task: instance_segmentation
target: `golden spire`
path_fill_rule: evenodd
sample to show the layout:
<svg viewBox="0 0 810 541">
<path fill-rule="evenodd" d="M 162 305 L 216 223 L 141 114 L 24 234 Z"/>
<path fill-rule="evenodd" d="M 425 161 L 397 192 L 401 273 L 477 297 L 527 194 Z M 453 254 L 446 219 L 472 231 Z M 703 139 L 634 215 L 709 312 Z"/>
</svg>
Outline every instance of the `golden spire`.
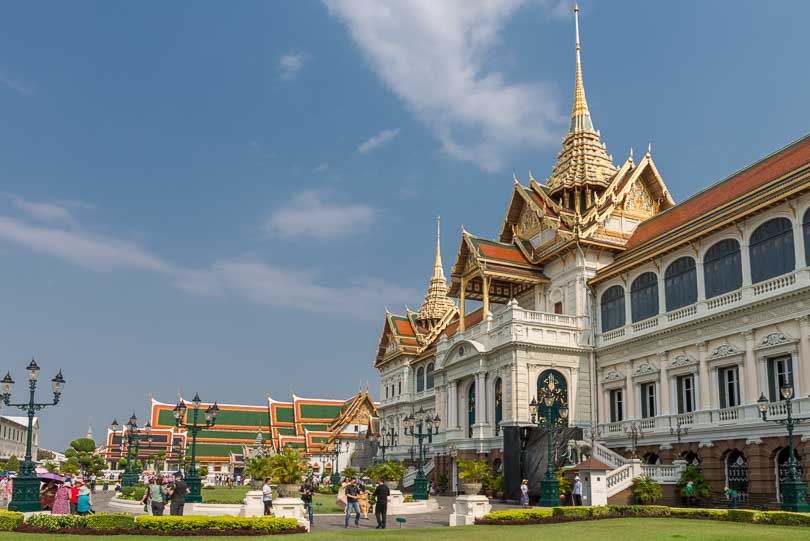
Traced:
<svg viewBox="0 0 810 541">
<path fill-rule="evenodd" d="M 574 5 L 575 27 L 575 48 L 576 58 L 575 81 L 574 100 L 571 119 L 569 127 L 569 133 L 585 130 L 593 130 L 591 119 L 586 100 L 581 66 L 580 41 L 578 16 L 579 10 L 578 5 L 575 1 Z"/>
<path fill-rule="evenodd" d="M 608 154 L 599 134 L 594 128 L 586 100 L 582 73 L 579 25 L 579 8 L 575 2 L 574 7 L 575 29 L 575 82 L 573 106 L 569 127 L 556 163 L 546 184 L 550 189 L 549 195 L 556 199 L 566 192 L 573 196 L 576 188 L 585 189 L 589 187 L 599 193 L 608 183 L 617 170 Z M 586 202 L 586 209 L 590 204 Z"/>
<path fill-rule="evenodd" d="M 425 296 L 424 301 L 417 314 L 417 323 L 430 330 L 454 305 L 453 301 L 447 296 L 448 288 L 442 266 L 440 246 L 440 217 L 437 217 L 437 226 L 436 249 L 434 267 L 428 290 Z"/>
</svg>

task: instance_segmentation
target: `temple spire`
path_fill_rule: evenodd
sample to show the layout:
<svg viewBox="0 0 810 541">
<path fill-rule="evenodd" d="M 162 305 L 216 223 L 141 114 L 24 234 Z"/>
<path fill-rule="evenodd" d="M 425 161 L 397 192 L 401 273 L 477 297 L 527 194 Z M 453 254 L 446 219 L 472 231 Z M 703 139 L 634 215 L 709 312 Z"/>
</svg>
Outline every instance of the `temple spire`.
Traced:
<svg viewBox="0 0 810 541">
<path fill-rule="evenodd" d="M 436 248 L 434 267 L 432 276 L 430 280 L 429 286 L 422 305 L 417 314 L 417 323 L 428 329 L 432 329 L 441 319 L 454 305 L 453 301 L 447 296 L 448 288 L 442 265 L 441 255 L 440 234 L 440 217 L 437 217 L 437 225 Z"/>
<path fill-rule="evenodd" d="M 579 11 L 578 5 L 575 1 L 574 5 L 575 29 L 575 48 L 576 60 L 575 79 L 574 100 L 571 119 L 569 127 L 569 133 L 578 132 L 584 130 L 593 130 L 593 127 L 585 95 L 581 63 L 581 50 L 578 15 Z"/>
</svg>

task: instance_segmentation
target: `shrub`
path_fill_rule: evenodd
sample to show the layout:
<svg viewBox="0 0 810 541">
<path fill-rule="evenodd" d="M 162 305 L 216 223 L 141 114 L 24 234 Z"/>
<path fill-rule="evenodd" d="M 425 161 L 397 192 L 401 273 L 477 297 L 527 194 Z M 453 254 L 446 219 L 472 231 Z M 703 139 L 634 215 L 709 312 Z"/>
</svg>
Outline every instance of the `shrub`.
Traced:
<svg viewBox="0 0 810 541">
<path fill-rule="evenodd" d="M 147 487 L 142 486 L 137 486 L 135 487 L 126 487 L 122 488 L 121 495 L 122 499 L 138 501 L 142 499 Z"/>
<path fill-rule="evenodd" d="M 82 528 L 86 526 L 86 517 L 77 515 L 54 515 L 41 513 L 37 513 L 30 516 L 28 520 L 28 524 L 33 527 L 45 529 L 49 531 L 57 531 L 62 529 L 75 528 Z"/>
<path fill-rule="evenodd" d="M 489 478 L 491 474 L 489 466 L 486 460 L 481 459 L 477 460 L 468 460 L 460 459 L 457 461 L 458 471 L 458 477 L 468 483 L 480 483 Z"/>
<path fill-rule="evenodd" d="M 185 531 L 206 530 L 217 531 L 248 530 L 266 532 L 294 531 L 298 529 L 298 524 L 296 520 L 291 518 L 261 517 L 254 518 L 221 516 L 217 517 L 195 516 L 182 517 L 178 516 L 153 516 L 143 515 L 136 518 L 136 527 L 140 529 L 158 531 Z"/>
<path fill-rule="evenodd" d="M 6 511 L 0 510 L 0 531 L 12 531 L 19 527 L 23 523 L 24 519 L 23 513 Z"/>
<path fill-rule="evenodd" d="M 727 520 L 727 510 L 723 509 L 686 508 L 670 508 L 670 516 L 675 517 L 689 518 L 689 517 L 719 520 Z"/>
<path fill-rule="evenodd" d="M 136 525 L 134 516 L 124 513 L 109 514 L 103 513 L 90 515 L 84 517 L 87 528 L 99 530 L 126 530 L 135 528 Z"/>
<path fill-rule="evenodd" d="M 573 507 L 553 507 L 552 516 L 557 517 L 582 518 L 588 517 L 603 516 L 609 515 L 610 508 L 606 506 L 577 506 Z"/>
<path fill-rule="evenodd" d="M 610 515 L 642 517 L 661 517 L 670 516 L 672 509 L 666 506 L 644 505 L 620 505 L 618 506 L 608 506 L 608 514 Z"/>
<path fill-rule="evenodd" d="M 755 520 L 757 523 L 778 525 L 810 525 L 810 514 L 806 513 L 800 513 L 781 511 L 766 511 L 764 512 L 760 512 L 756 515 Z"/>
<path fill-rule="evenodd" d="M 405 470 L 403 466 L 400 462 L 390 460 L 386 460 L 385 462 L 370 467 L 366 470 L 366 474 L 371 479 L 375 481 L 381 478 L 387 481 L 391 481 L 400 482 L 404 475 Z"/>
<path fill-rule="evenodd" d="M 692 480 L 694 491 L 693 495 L 696 499 L 708 501 L 711 497 L 711 492 L 710 485 L 706 482 L 702 470 L 696 466 L 692 465 L 685 468 L 677 484 L 680 496 L 686 498 L 686 484 Z"/>
<path fill-rule="evenodd" d="M 738 522 L 752 523 L 756 521 L 758 516 L 762 513 L 754 510 L 744 509 L 728 509 L 727 514 L 728 520 Z"/>
<path fill-rule="evenodd" d="M 571 479 L 565 476 L 565 470 L 559 469 L 561 470 L 557 470 L 556 475 L 559 485 L 559 494 L 566 496 L 572 494 L 573 484 Z"/>
<path fill-rule="evenodd" d="M 659 483 L 658 483 L 649 476 L 641 476 L 633 479 L 633 493 L 636 503 L 644 505 L 648 505 L 652 504 L 662 497 L 662 489 Z"/>
<path fill-rule="evenodd" d="M 533 508 L 531 509 L 507 510 L 492 512 L 482 517 L 482 522 L 489 523 L 509 523 L 522 522 L 529 523 L 548 518 L 552 516 L 553 508 Z"/>
<path fill-rule="evenodd" d="M 270 458 L 270 470 L 275 481 L 282 484 L 295 484 L 299 483 L 306 470 L 307 464 L 306 460 L 296 449 L 289 447 L 285 447 L 282 452 L 276 454 Z"/>
</svg>

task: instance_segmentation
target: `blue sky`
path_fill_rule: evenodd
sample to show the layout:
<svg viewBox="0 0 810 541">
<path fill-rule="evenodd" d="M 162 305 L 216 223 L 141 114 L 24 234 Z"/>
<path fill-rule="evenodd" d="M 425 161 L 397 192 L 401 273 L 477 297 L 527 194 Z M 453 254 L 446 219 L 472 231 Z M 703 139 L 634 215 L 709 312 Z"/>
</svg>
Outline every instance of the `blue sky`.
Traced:
<svg viewBox="0 0 810 541">
<path fill-rule="evenodd" d="M 570 109 L 573 80 L 573 21 L 569 3 L 536 0 L 375 2 L 370 0 L 298 1 L 294 2 L 179 3 L 31 2 L 4 5 L 0 25 L 0 246 L 2 367 L 22 382 L 26 361 L 35 354 L 48 378 L 60 367 L 68 380 L 62 405 L 44 412 L 42 444 L 61 449 L 92 420 L 98 435 L 114 416 L 121 420 L 135 411 L 143 420 L 149 393 L 162 400 L 175 400 L 178 390 L 227 403 L 258 403 L 268 395 L 287 400 L 291 389 L 301 396 L 347 397 L 368 380 L 377 393 L 373 359 L 385 308 L 419 307 L 431 271 L 436 213 L 442 215 L 445 270 L 449 275 L 463 224 L 475 234 L 496 235 L 511 193 L 512 177 L 546 179 L 557 154 Z M 677 201 L 807 132 L 810 86 L 804 23 L 810 16 L 807 2 L 584 2 L 580 5 L 584 77 L 591 114 L 616 162 L 652 143 L 654 160 Z"/>
</svg>

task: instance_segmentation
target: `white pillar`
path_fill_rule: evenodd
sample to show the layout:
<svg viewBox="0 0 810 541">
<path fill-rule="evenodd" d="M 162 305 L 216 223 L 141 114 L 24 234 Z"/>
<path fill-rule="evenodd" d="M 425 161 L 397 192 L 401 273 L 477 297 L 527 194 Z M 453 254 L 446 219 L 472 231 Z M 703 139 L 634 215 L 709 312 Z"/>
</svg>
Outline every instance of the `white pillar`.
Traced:
<svg viewBox="0 0 810 541">
<path fill-rule="evenodd" d="M 598 412 L 597 423 L 604 422 L 609 422 L 609 416 L 605 410 L 605 402 L 604 398 L 605 392 L 601 374 L 597 372 L 597 401 L 599 413 Z"/>
<path fill-rule="evenodd" d="M 798 389 L 797 395 L 800 393 L 805 396 L 810 392 L 810 342 L 810 319 L 807 315 L 798 318 L 800 328 L 799 359 L 798 373 L 799 378 L 797 378 L 801 385 L 801 389 Z"/>
<path fill-rule="evenodd" d="M 480 372 L 475 375 L 475 414 L 476 424 L 481 424 L 485 423 L 485 403 L 486 405 L 484 382 L 484 372 Z"/>
<path fill-rule="evenodd" d="M 798 216 L 796 221 L 793 224 L 795 259 L 796 257 L 795 268 L 804 268 L 806 265 L 806 259 L 803 232 L 802 216 Z"/>
<path fill-rule="evenodd" d="M 742 287 L 750 286 L 752 283 L 748 239 L 744 238 L 741 244 L 741 254 L 742 276 Z"/>
<path fill-rule="evenodd" d="M 458 428 L 458 400 L 457 391 L 458 387 L 456 381 L 451 381 L 448 385 L 448 409 L 447 416 L 449 428 Z"/>
<path fill-rule="evenodd" d="M 710 401 L 711 395 L 709 387 L 709 377 L 707 359 L 707 346 L 706 342 L 701 342 L 698 344 L 699 370 L 699 410 L 710 410 Z"/>
<path fill-rule="evenodd" d="M 750 330 L 742 333 L 745 340 L 745 356 L 744 363 L 745 385 L 746 394 L 745 403 L 755 403 L 759 396 L 759 386 L 757 370 L 756 358 L 754 350 L 754 332 Z"/>
<path fill-rule="evenodd" d="M 664 416 L 670 414 L 669 377 L 668 379 L 668 361 L 666 351 L 659 354 L 659 393 L 660 397 L 659 402 L 659 415 Z"/>
<path fill-rule="evenodd" d="M 697 301 L 700 302 L 705 300 L 705 277 L 704 270 L 703 261 L 700 257 L 696 257 L 696 268 L 697 290 Z"/>
<path fill-rule="evenodd" d="M 631 297 L 628 286 L 624 288 L 625 294 L 625 324 L 629 326 L 632 322 L 631 299 Z"/>
<path fill-rule="evenodd" d="M 663 273 L 664 273 L 663 269 L 658 275 L 658 291 L 659 307 L 658 314 L 661 315 L 665 314 L 667 312 L 666 308 L 665 287 L 665 283 Z"/>
<path fill-rule="evenodd" d="M 635 406 L 635 388 L 633 384 L 632 374 L 633 370 L 632 363 L 627 363 L 625 376 L 626 380 L 625 386 L 626 386 L 625 394 L 626 394 L 625 400 L 626 406 L 626 419 L 635 419 L 638 417 Z"/>
</svg>

